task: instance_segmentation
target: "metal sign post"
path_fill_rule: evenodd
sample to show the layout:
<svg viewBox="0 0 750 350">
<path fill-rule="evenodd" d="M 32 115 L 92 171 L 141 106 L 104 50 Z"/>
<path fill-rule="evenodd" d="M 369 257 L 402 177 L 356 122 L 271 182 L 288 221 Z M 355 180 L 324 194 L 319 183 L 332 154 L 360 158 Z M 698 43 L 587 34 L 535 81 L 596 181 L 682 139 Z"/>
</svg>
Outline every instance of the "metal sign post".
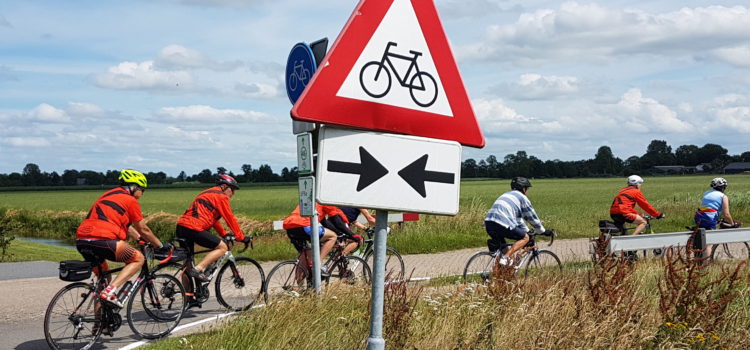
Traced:
<svg viewBox="0 0 750 350">
<path fill-rule="evenodd" d="M 367 350 L 385 350 L 385 340 L 382 335 L 383 327 L 384 291 L 384 282 L 387 242 L 387 226 L 388 210 L 376 210 L 376 228 L 374 242 L 374 262 L 373 271 L 370 326 L 371 330 L 367 343 Z"/>
</svg>

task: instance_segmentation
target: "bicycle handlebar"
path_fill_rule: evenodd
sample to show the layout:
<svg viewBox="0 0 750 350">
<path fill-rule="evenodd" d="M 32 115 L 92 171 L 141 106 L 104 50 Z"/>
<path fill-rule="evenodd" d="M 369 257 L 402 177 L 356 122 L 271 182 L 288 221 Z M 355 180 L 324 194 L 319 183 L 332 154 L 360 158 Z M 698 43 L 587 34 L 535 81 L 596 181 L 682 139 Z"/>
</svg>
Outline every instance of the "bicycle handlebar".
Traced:
<svg viewBox="0 0 750 350">
<path fill-rule="evenodd" d="M 531 237 L 540 236 L 545 236 L 550 237 L 550 241 L 548 245 L 549 246 L 551 246 L 553 243 L 556 235 L 556 231 L 554 230 L 547 230 L 552 233 L 550 234 L 545 234 L 544 232 L 540 233 L 535 232 L 532 228 L 527 234 Z"/>
<path fill-rule="evenodd" d="M 236 236 L 232 233 L 230 233 L 222 237 L 223 241 L 227 244 L 228 248 L 231 250 L 233 246 L 237 243 L 236 238 Z M 241 253 L 245 252 L 248 248 L 254 248 L 253 243 L 251 238 L 248 243 L 242 242 L 245 246 L 237 253 Z"/>
</svg>

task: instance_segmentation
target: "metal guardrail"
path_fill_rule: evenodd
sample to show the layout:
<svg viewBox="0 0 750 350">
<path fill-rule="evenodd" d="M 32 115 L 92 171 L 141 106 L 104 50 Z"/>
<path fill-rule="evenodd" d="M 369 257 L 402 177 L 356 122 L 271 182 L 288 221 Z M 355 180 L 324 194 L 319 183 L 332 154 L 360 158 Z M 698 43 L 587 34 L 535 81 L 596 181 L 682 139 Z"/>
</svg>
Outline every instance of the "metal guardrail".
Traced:
<svg viewBox="0 0 750 350">
<path fill-rule="evenodd" d="M 609 242 L 608 252 L 639 250 L 663 248 L 673 246 L 685 246 L 692 232 L 677 232 L 673 233 L 646 234 L 622 236 L 612 236 Z M 726 243 L 750 242 L 750 228 L 740 228 L 736 229 L 707 230 L 705 234 L 706 240 L 706 245 Z"/>
</svg>

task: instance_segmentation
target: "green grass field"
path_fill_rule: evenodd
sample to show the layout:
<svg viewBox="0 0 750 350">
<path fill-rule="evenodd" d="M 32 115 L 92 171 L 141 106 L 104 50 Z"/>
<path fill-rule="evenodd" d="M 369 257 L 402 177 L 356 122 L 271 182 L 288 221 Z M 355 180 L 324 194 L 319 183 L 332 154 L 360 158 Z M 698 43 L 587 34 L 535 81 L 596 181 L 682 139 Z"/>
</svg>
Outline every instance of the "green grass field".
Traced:
<svg viewBox="0 0 750 350">
<path fill-rule="evenodd" d="M 509 188 L 509 180 L 475 180 L 461 182 L 460 213 L 454 217 L 422 215 L 420 221 L 406 224 L 389 237 L 389 244 L 404 254 L 437 252 L 485 245 L 487 237 L 483 227 L 483 216 L 497 197 Z M 529 196 L 546 227 L 556 229 L 560 238 L 572 238 L 591 237 L 597 234 L 597 224 L 599 219 L 609 219 L 608 210 L 614 195 L 624 186 L 625 178 L 595 178 L 591 179 L 550 179 L 534 180 Z M 36 236 L 53 238 L 70 237 L 82 216 L 102 191 L 74 191 L 0 192 L 0 207 L 26 210 L 23 214 L 29 230 L 33 230 Z M 642 191 L 656 209 L 666 213 L 666 219 L 652 222 L 655 233 L 684 231 L 684 226 L 692 224 L 693 213 L 714 174 L 697 176 L 647 177 Z M 271 221 L 283 219 L 296 205 L 298 192 L 296 186 L 275 186 L 264 188 L 251 188 L 239 190 L 231 202 L 235 212 L 241 219 L 263 223 L 266 231 L 257 234 L 273 236 L 269 229 Z M 150 215 L 167 212 L 173 217 L 152 221 L 149 225 L 163 237 L 170 237 L 174 226 L 174 216 L 183 213 L 200 189 L 152 189 L 140 199 L 143 212 Z M 740 221 L 750 221 L 750 175 L 728 175 L 729 187 L 727 191 L 733 216 Z M 277 231 L 274 237 L 268 237 L 267 248 L 259 239 L 255 253 L 268 259 L 283 258 L 294 251 L 279 246 L 286 244 L 283 233 Z"/>
</svg>

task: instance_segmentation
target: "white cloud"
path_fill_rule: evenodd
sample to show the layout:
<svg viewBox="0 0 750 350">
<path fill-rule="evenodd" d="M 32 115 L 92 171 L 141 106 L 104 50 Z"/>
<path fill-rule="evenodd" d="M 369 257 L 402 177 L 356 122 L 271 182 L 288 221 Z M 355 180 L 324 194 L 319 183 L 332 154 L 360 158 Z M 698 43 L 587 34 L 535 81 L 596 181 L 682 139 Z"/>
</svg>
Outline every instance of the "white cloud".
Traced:
<svg viewBox="0 0 750 350">
<path fill-rule="evenodd" d="M 159 71 L 154 66 L 154 61 L 146 61 L 139 63 L 126 61 L 108 69 L 108 72 L 96 75 L 94 79 L 96 85 L 104 88 L 128 90 L 135 89 L 179 90 L 182 86 L 189 85 L 193 82 L 190 74 L 184 71 Z"/>
<path fill-rule="evenodd" d="M 439 13 L 446 18 L 460 18 L 469 17 L 473 18 L 490 15 L 494 13 L 502 12 L 503 10 L 496 1 L 485 0 L 452 0 L 439 3 Z"/>
<path fill-rule="evenodd" d="M 171 69 L 179 69 L 183 68 L 192 69 L 197 69 L 202 68 L 217 71 L 231 71 L 236 69 L 242 65 L 241 61 L 222 62 L 216 61 L 208 57 L 196 50 L 190 49 L 180 45 L 170 45 L 163 48 L 159 53 L 155 61 L 155 66 L 160 68 Z"/>
<path fill-rule="evenodd" d="M 74 102 L 70 102 L 68 105 L 67 112 L 72 115 L 87 116 L 91 116 L 93 117 L 105 115 L 107 113 L 100 107 L 96 105 L 90 103 Z"/>
<path fill-rule="evenodd" d="M 516 98 L 523 99 L 549 99 L 561 96 L 574 94 L 578 93 L 580 82 L 576 77 L 568 76 L 557 76 L 553 75 L 547 76 L 543 76 L 539 74 L 528 73 L 520 76 L 519 81 L 515 84 Z"/>
<path fill-rule="evenodd" d="M 553 60 L 598 60 L 612 56 L 637 54 L 660 55 L 685 55 L 699 58 L 707 52 L 713 52 L 713 57 L 735 64 L 740 59 L 728 55 L 739 52 L 746 55 L 746 45 L 750 44 L 750 10 L 742 6 L 729 7 L 719 6 L 684 8 L 677 11 L 664 13 L 650 13 L 642 10 L 629 8 L 623 9 L 606 8 L 598 4 L 582 4 L 575 2 L 565 2 L 557 10 L 542 9 L 522 14 L 513 25 L 489 25 L 485 42 L 469 45 L 460 50 L 466 58 L 510 60 L 522 65 L 534 65 Z"/>
<path fill-rule="evenodd" d="M 51 144 L 48 139 L 40 137 L 9 137 L 3 139 L 3 143 L 11 146 L 18 147 L 43 147 L 50 146 Z"/>
<path fill-rule="evenodd" d="M 253 111 L 233 109 L 217 109 L 210 106 L 202 105 L 193 105 L 184 107 L 166 107 L 162 108 L 157 112 L 157 116 L 174 120 L 189 121 L 198 121 L 208 123 L 230 121 L 257 121 L 269 118 L 271 117 L 264 113 Z"/>
<path fill-rule="evenodd" d="M 57 108 L 45 103 L 42 103 L 27 113 L 27 118 L 31 120 L 43 122 L 66 123 L 70 121 L 71 119 L 65 111 Z"/>
<path fill-rule="evenodd" d="M 689 132 L 693 130 L 692 126 L 688 123 L 679 119 L 677 113 L 673 111 L 667 106 L 652 98 L 643 97 L 641 90 L 634 88 L 629 90 L 625 93 L 617 104 L 619 110 L 624 118 L 625 123 L 629 126 L 636 125 L 642 130 L 652 130 L 670 132 Z"/>
<path fill-rule="evenodd" d="M 475 113 L 483 131 L 489 134 L 503 134 L 514 138 L 519 137 L 518 132 L 547 133 L 554 133 L 563 131 L 563 125 L 557 121 L 547 121 L 521 114 L 514 109 L 505 105 L 502 99 L 474 99 L 472 103 Z"/>
<path fill-rule="evenodd" d="M 281 96 L 281 89 L 276 85 L 267 84 L 259 83 L 243 83 L 235 85 L 235 90 L 243 97 L 257 99 L 270 99 L 275 98 Z"/>
<path fill-rule="evenodd" d="M 750 45 L 742 45 L 740 46 L 726 47 L 718 48 L 712 51 L 712 55 L 716 58 L 720 60 L 730 64 L 736 67 L 750 67 Z"/>
</svg>

